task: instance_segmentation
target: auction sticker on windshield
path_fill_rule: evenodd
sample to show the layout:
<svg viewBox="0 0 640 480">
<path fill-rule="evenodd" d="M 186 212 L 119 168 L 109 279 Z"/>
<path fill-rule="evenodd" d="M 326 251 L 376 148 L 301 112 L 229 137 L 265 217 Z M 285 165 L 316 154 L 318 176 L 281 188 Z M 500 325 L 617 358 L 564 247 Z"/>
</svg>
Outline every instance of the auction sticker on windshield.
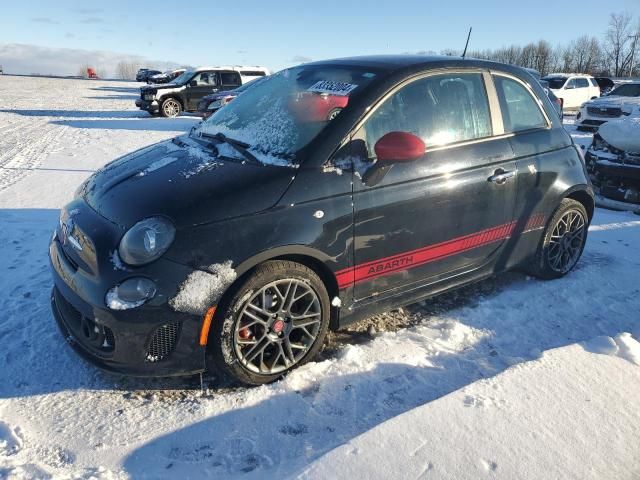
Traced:
<svg viewBox="0 0 640 480">
<path fill-rule="evenodd" d="M 341 82 L 324 80 L 316 82 L 315 84 L 308 88 L 308 91 L 312 92 L 328 94 L 342 96 L 346 96 L 350 94 L 358 85 Z"/>
</svg>

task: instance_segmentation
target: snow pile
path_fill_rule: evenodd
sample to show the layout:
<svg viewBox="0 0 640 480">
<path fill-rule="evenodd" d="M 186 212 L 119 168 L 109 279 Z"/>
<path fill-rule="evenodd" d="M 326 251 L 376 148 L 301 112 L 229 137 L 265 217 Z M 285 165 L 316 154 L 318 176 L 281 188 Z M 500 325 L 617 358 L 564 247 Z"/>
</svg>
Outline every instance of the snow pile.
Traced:
<svg viewBox="0 0 640 480">
<path fill-rule="evenodd" d="M 19 429 L 14 429 L 4 422 L 0 420 L 0 457 L 6 457 L 14 455 L 19 452 L 22 447 L 23 443 L 22 439 L 19 434 Z"/>
<path fill-rule="evenodd" d="M 633 338 L 631 333 L 623 332 L 614 338 L 606 336 L 599 336 L 583 343 L 583 347 L 590 352 L 605 355 L 618 356 L 636 365 L 640 366 L 640 342 Z"/>
<path fill-rule="evenodd" d="M 177 311 L 200 315 L 204 314 L 208 308 L 215 305 L 225 291 L 238 276 L 232 266 L 231 261 L 227 261 L 221 264 L 213 264 L 206 269 L 209 271 L 202 271 L 198 270 L 191 273 L 181 285 L 178 292 L 168 303 Z"/>
</svg>

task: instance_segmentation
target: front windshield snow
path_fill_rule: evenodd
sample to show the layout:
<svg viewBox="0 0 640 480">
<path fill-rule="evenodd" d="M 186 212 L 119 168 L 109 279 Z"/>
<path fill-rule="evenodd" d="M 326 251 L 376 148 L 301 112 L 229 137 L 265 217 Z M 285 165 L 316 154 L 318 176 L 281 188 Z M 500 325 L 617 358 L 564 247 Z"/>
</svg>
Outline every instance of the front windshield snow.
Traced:
<svg viewBox="0 0 640 480">
<path fill-rule="evenodd" d="M 194 72 L 194 70 L 187 70 L 173 80 L 172 83 L 178 84 L 181 85 L 186 84 L 187 81 L 193 76 Z"/>
<path fill-rule="evenodd" d="M 264 164 L 296 166 L 296 153 L 311 142 L 325 127 L 334 118 L 348 105 L 350 100 L 372 81 L 376 74 L 369 69 L 349 66 L 319 65 L 306 65 L 285 70 L 261 80 L 259 84 L 254 85 L 228 105 L 218 111 L 202 124 L 199 132 L 208 136 L 220 134 L 248 145 L 247 150 Z"/>
</svg>

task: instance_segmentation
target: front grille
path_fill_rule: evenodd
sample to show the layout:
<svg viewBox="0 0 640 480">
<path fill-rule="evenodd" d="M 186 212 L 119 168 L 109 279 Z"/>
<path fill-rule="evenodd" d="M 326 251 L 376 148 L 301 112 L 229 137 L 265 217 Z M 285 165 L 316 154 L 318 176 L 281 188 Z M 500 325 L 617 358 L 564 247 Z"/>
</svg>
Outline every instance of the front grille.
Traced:
<svg viewBox="0 0 640 480">
<path fill-rule="evenodd" d="M 154 333 L 147 351 L 146 361 L 151 362 L 156 362 L 160 361 L 170 354 L 175 348 L 178 338 L 180 323 L 178 322 L 174 322 L 160 327 Z"/>
<path fill-rule="evenodd" d="M 589 115 L 597 116 L 602 117 L 612 117 L 610 118 L 619 117 L 623 114 L 622 113 L 621 108 L 615 107 L 587 107 L 587 111 Z"/>
<path fill-rule="evenodd" d="M 101 355 L 109 354 L 115 350 L 115 338 L 112 330 L 106 326 L 97 323 L 92 319 L 84 315 L 79 311 L 59 293 L 56 288 L 55 301 L 62 316 L 69 332 L 74 340 L 89 350 Z"/>
</svg>

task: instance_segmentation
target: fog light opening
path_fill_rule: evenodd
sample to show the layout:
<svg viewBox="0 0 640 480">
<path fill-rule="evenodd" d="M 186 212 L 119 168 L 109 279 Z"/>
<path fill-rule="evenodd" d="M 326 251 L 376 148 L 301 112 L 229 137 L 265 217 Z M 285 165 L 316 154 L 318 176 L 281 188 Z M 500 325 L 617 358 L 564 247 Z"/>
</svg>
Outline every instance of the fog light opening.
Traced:
<svg viewBox="0 0 640 480">
<path fill-rule="evenodd" d="M 137 277 L 128 279 L 122 283 L 111 288 L 106 294 L 105 301 L 107 307 L 113 310 L 126 310 L 136 308 L 142 305 L 155 296 L 156 290 L 155 283 L 149 279 L 141 277 Z"/>
</svg>

